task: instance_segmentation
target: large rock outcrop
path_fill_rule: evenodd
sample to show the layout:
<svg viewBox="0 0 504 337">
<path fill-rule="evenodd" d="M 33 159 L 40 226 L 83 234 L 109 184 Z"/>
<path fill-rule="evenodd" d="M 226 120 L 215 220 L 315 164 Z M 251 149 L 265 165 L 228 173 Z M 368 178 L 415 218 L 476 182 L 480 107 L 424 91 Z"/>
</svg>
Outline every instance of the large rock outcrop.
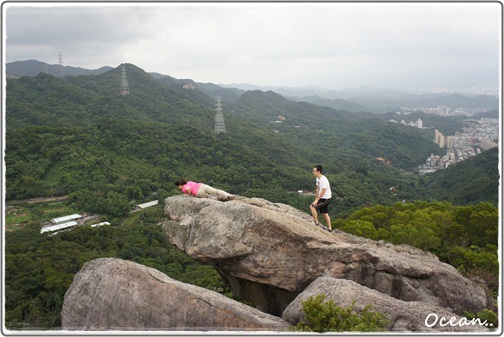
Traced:
<svg viewBox="0 0 504 337">
<path fill-rule="evenodd" d="M 62 311 L 62 329 L 67 330 L 150 330 L 228 331 L 287 331 L 290 325 L 282 319 L 270 315 L 209 290 L 176 281 L 155 269 L 143 266 L 133 262 L 112 258 L 103 258 L 87 262 L 75 276 L 73 282 L 65 295 Z"/>
<path fill-rule="evenodd" d="M 223 202 L 210 199 L 202 199 L 177 196 L 165 199 L 165 212 L 167 216 L 164 226 L 164 232 L 172 243 L 195 259 L 214 266 L 224 278 L 228 280 L 235 294 L 256 304 L 260 310 L 279 316 L 294 298 L 319 276 L 330 276 L 337 279 L 347 279 L 402 301 L 419 301 L 446 308 L 460 315 L 466 310 L 477 312 L 486 306 L 486 297 L 483 289 L 459 274 L 455 268 L 439 261 L 436 256 L 406 245 L 398 246 L 357 237 L 343 232 L 329 233 L 311 223 L 311 217 L 287 205 L 273 203 L 257 198 L 242 198 L 233 201 Z"/>
<path fill-rule="evenodd" d="M 424 332 L 428 333 L 443 332 L 488 332 L 484 322 L 476 323 L 456 315 L 444 308 L 428 303 L 415 301 L 411 302 L 402 301 L 361 285 L 349 280 L 337 279 L 327 276 L 322 276 L 309 285 L 286 309 L 282 314 L 282 318 L 294 325 L 300 322 L 306 322 L 305 315 L 302 309 L 302 304 L 311 297 L 324 293 L 326 301 L 332 300 L 337 305 L 343 307 L 349 307 L 353 305 L 353 309 L 357 312 L 362 312 L 365 306 L 371 305 L 371 310 L 385 314 L 390 323 L 387 330 L 399 332 Z"/>
</svg>

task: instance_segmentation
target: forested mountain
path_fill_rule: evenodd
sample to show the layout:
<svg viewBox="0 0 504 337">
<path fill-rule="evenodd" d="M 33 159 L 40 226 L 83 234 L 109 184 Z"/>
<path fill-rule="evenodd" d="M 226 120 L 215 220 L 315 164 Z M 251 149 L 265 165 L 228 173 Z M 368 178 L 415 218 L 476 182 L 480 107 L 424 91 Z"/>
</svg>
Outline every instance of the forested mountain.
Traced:
<svg viewBox="0 0 504 337">
<path fill-rule="evenodd" d="M 7 77 L 35 76 L 40 73 L 46 73 L 55 76 L 64 76 L 91 75 L 102 74 L 114 68 L 106 66 L 93 70 L 91 70 L 78 67 L 67 66 L 63 66 L 59 64 L 55 64 L 51 65 L 46 63 L 35 60 L 27 60 L 25 61 L 17 61 L 6 64 L 6 73 Z"/>
<path fill-rule="evenodd" d="M 299 98 L 295 97 L 288 97 L 297 101 L 304 101 L 310 103 L 317 104 L 317 105 L 330 107 L 334 109 L 339 109 L 358 113 L 363 112 L 369 112 L 372 110 L 369 108 L 364 106 L 357 103 L 352 102 L 346 99 L 341 98 L 337 98 L 333 99 L 323 98 L 316 95 L 312 96 Z"/>
<path fill-rule="evenodd" d="M 496 176 L 496 169 L 495 165 L 499 162 L 499 149 L 496 147 L 483 152 L 477 156 L 469 158 L 455 165 L 451 165 L 444 170 L 439 170 L 433 175 L 429 175 L 420 180 L 420 184 L 424 186 L 425 190 L 423 197 L 429 199 L 445 200 L 460 205 L 474 204 L 482 200 L 482 195 L 488 195 L 487 201 L 493 203 L 497 200 L 491 197 L 499 188 L 498 171 Z"/>
<path fill-rule="evenodd" d="M 414 109 L 413 108 L 446 106 L 452 110 L 463 108 L 469 109 L 474 108 L 482 108 L 490 110 L 498 107 L 499 103 L 499 98 L 491 95 L 464 95 L 456 93 L 430 94 L 409 94 L 396 92 L 393 96 L 377 94 L 357 94 L 344 99 L 339 97 L 334 99 L 324 98 L 318 96 L 298 97 L 292 99 L 308 102 L 337 109 L 345 109 L 354 112 L 362 112 L 385 113 L 389 112 L 400 111 L 404 108 Z"/>
<path fill-rule="evenodd" d="M 489 110 L 498 108 L 499 104 L 499 99 L 497 95 L 481 94 L 477 95 L 473 94 L 447 93 L 407 93 L 399 90 L 372 88 L 364 86 L 359 88 L 340 90 L 327 90 L 319 88 L 294 88 L 260 87 L 251 85 L 237 84 L 237 88 L 248 90 L 252 90 L 273 91 L 295 101 L 302 101 L 332 108 L 338 110 L 345 110 L 358 113 L 362 112 L 385 113 L 389 112 L 400 111 L 404 108 L 412 109 L 416 108 L 445 106 L 453 110 L 461 108 L 468 109 L 476 108 Z"/>
<path fill-rule="evenodd" d="M 173 247 L 158 224 L 164 220 L 162 201 L 168 196 L 180 193 L 172 182 L 181 177 L 204 182 L 237 194 L 288 203 L 304 211 L 314 197 L 299 195 L 298 190 L 314 191 L 313 165 L 323 164 L 336 198 L 329 209 L 335 225 L 357 235 L 399 243 L 407 243 L 428 249 L 485 286 L 490 297 L 498 291 L 498 262 L 495 244 L 498 222 L 498 149 L 493 149 L 430 175 L 418 176 L 416 169 L 430 153 L 445 154 L 433 141 L 435 131 L 418 129 L 388 122 L 388 117 L 364 112 L 358 114 L 304 102 L 295 102 L 271 91 L 244 91 L 149 74 L 132 64 L 125 64 L 101 74 L 58 77 L 43 72 L 31 77 L 7 78 L 5 143 L 6 205 L 16 199 L 68 195 L 67 201 L 51 205 L 23 204 L 14 212 L 5 233 L 5 324 L 10 329 L 58 328 L 61 324 L 60 313 L 65 292 L 84 263 L 98 257 L 118 257 L 153 267 L 174 278 L 225 293 L 226 287 L 213 268 L 196 263 Z M 54 236 L 40 234 L 40 222 L 71 213 L 99 214 L 101 221 L 110 221 L 113 225 L 95 228 L 84 225 Z M 214 134 L 215 96 L 222 96 L 226 133 Z M 141 212 L 130 212 L 134 204 L 159 199 L 161 204 Z M 123 65 L 126 69 L 130 90 L 128 95 L 120 95 L 121 72 Z M 459 121 L 433 120 L 440 130 L 457 129 Z M 382 157 L 391 162 L 387 165 L 376 157 Z M 474 228 L 485 232 L 477 236 Z"/>
<path fill-rule="evenodd" d="M 7 82 L 6 147 L 7 200 L 66 194 L 72 195 L 70 199 L 81 210 L 121 216 L 127 212 L 131 203 L 157 195 L 161 197 L 177 193 L 172 182 L 180 176 L 217 185 L 233 193 L 270 195 L 277 201 L 286 201 L 285 193 L 300 190 L 313 190 L 312 166 L 321 163 L 341 200 L 334 208 L 339 212 L 352 209 L 365 204 L 389 204 L 399 197 L 390 193 L 388 188 L 400 186 L 400 198 L 408 200 L 428 197 L 428 192 L 422 190 L 417 176 L 403 171 L 413 171 L 432 153 L 444 153 L 432 141 L 433 131 L 420 130 L 391 123 L 370 113 L 357 114 L 303 102 L 294 102 L 274 92 L 248 91 L 234 98 L 235 102 L 223 102 L 227 134 L 214 134 L 215 99 L 197 88 L 185 89 L 182 85 L 190 81 L 157 79 L 134 65 L 126 64 L 100 75 L 56 77 L 42 73 L 34 77 L 9 78 Z M 471 202 L 484 201 L 496 202 L 497 191 L 492 188 L 471 197 Z M 126 67 L 130 91 L 128 95 L 119 95 L 122 66 Z M 496 161 L 494 172 L 486 172 L 489 182 L 498 181 Z M 376 157 L 384 157 L 393 164 L 385 165 Z M 218 86 L 207 84 L 207 90 L 219 91 Z"/>
<path fill-rule="evenodd" d="M 210 83 L 197 83 L 190 79 L 177 79 L 168 75 L 151 72 L 149 75 L 169 85 L 177 85 L 191 84 L 200 91 L 209 96 L 221 96 L 228 102 L 236 102 L 243 92 L 256 90 L 265 91 L 272 91 L 295 101 L 302 101 L 332 108 L 338 110 L 344 110 L 358 113 L 363 112 L 384 113 L 396 111 L 406 108 L 430 107 L 445 106 L 452 110 L 460 108 L 469 109 L 474 108 L 494 110 L 499 108 L 499 99 L 498 95 L 480 94 L 440 93 L 407 93 L 399 90 L 374 88 L 363 86 L 358 88 L 339 90 L 329 90 L 315 87 L 305 88 L 264 87 L 248 84 L 217 85 Z M 18 61 L 6 64 L 6 77 L 35 76 L 40 73 L 46 73 L 57 77 L 85 75 L 96 75 L 104 73 L 114 68 L 106 66 L 94 70 L 56 64 L 51 65 L 46 63 L 34 60 Z"/>
<path fill-rule="evenodd" d="M 349 101 L 366 107 L 372 111 L 377 112 L 387 112 L 399 110 L 403 107 L 413 108 L 416 107 L 432 107 L 445 106 L 453 110 L 461 107 L 468 108 L 480 108 L 493 109 L 499 107 L 499 98 L 494 96 L 486 95 L 469 96 L 456 93 L 449 93 L 435 94 L 431 93 L 429 94 L 404 94 L 391 97 L 377 96 L 379 95 L 360 96 L 349 98 Z"/>
</svg>

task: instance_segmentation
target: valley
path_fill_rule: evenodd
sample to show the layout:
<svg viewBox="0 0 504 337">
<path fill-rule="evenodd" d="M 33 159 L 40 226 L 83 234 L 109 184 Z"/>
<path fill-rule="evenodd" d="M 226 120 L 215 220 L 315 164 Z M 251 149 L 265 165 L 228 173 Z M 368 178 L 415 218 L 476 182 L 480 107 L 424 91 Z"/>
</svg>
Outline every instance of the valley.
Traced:
<svg viewBox="0 0 504 337">
<path fill-rule="evenodd" d="M 418 111 L 410 113 L 407 118 L 421 119 L 433 129 L 420 129 L 389 122 L 396 109 L 378 113 L 367 108 L 352 111 L 287 98 L 274 91 L 240 90 L 162 76 L 154 77 L 131 63 L 98 73 L 60 77 L 45 73 L 8 78 L 6 90 L 5 166 L 6 318 L 9 328 L 20 329 L 27 327 L 59 328 L 62 299 L 75 274 L 85 262 L 101 257 L 117 257 L 153 267 L 174 278 L 226 294 L 230 290 L 212 267 L 199 264 L 173 247 L 163 235 L 160 223 L 164 222 L 163 203 L 166 198 L 180 194 L 173 182 L 182 178 L 203 182 L 241 196 L 263 198 L 271 202 L 288 204 L 306 213 L 314 197 L 296 191 L 313 192 L 314 181 L 311 171 L 315 164 L 323 164 L 335 196 L 330 211 L 334 226 L 356 235 L 401 244 L 416 244 L 454 265 L 468 276 L 483 280 L 488 296 L 493 297 L 498 289 L 496 242 L 499 195 L 499 149 L 494 147 L 436 172 L 420 175 L 419 168 L 431 154 L 442 156 L 447 151 L 434 142 L 436 129 L 449 136 L 464 126 L 463 116 L 437 116 Z M 42 224 L 52 219 L 74 213 L 100 214 L 100 220 L 112 225 L 95 228 L 83 224 L 54 236 L 40 232 Z M 499 112 L 492 106 L 493 98 L 465 97 L 460 102 L 487 102 L 488 110 L 470 118 L 491 117 Z M 226 132 L 215 133 L 216 96 L 222 97 L 222 111 Z M 123 66 L 128 73 L 129 94 L 120 94 Z M 160 202 L 155 207 L 131 213 L 134 206 L 153 200 Z M 480 238 L 474 230 L 475 224 L 486 229 Z"/>
</svg>

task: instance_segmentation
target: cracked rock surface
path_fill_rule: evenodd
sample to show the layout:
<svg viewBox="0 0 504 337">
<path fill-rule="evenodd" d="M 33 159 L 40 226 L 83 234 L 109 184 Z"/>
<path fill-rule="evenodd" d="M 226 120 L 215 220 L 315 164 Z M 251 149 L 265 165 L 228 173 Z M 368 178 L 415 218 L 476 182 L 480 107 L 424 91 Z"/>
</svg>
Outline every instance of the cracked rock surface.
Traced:
<svg viewBox="0 0 504 337">
<path fill-rule="evenodd" d="M 62 312 L 62 328 L 66 330 L 140 330 L 144 331 L 159 330 L 221 331 L 230 330 L 237 331 L 286 331 L 290 325 L 280 318 L 270 315 L 206 289 L 176 281 L 155 269 L 132 262 L 114 258 L 101 258 L 87 262 L 75 276 L 72 284 L 65 296 Z"/>
<path fill-rule="evenodd" d="M 465 318 L 454 314 L 446 309 L 435 305 L 423 302 L 408 302 L 399 300 L 346 279 L 337 279 L 327 276 L 322 276 L 309 285 L 286 309 L 282 314 L 282 318 L 293 324 L 306 321 L 305 314 L 302 309 L 302 303 L 311 297 L 323 294 L 326 301 L 332 300 L 342 307 L 349 307 L 353 305 L 354 311 L 361 312 L 367 305 L 371 305 L 371 310 L 383 313 L 389 322 L 388 330 L 399 332 L 423 332 L 427 333 L 444 332 L 489 332 L 485 326 L 478 324 L 464 324 Z"/>
<path fill-rule="evenodd" d="M 61 316 L 63 330 L 147 331 L 156 330 L 286 332 L 303 319 L 302 304 L 309 296 L 324 294 L 338 305 L 346 308 L 355 300 L 355 310 L 361 310 L 368 303 L 391 318 L 390 331 L 442 332 L 485 331 L 481 326 L 452 327 L 447 325 L 427 326 L 424 319 L 431 313 L 448 320 L 453 316 L 456 321 L 467 311 L 477 312 L 486 307 L 486 295 L 482 288 L 460 275 L 455 268 L 439 261 L 436 256 L 407 245 L 394 245 L 362 238 L 339 231 L 330 233 L 313 224 L 309 215 L 284 204 L 273 203 L 260 198 L 239 198 L 224 202 L 215 200 L 176 196 L 165 199 L 165 213 L 167 217 L 162 229 L 171 242 L 190 256 L 204 263 L 212 265 L 228 283 L 236 296 L 253 304 L 253 308 L 212 291 L 179 282 L 156 270 L 136 263 L 115 258 L 102 258 L 87 262 L 77 274 L 65 295 Z"/>
<path fill-rule="evenodd" d="M 252 302 L 261 310 L 279 316 L 291 301 L 317 278 L 323 276 L 351 280 L 361 285 L 402 301 L 419 301 L 443 307 L 461 315 L 465 310 L 476 312 L 486 307 L 486 297 L 483 289 L 463 276 L 452 266 L 442 262 L 434 255 L 406 245 L 395 245 L 363 238 L 339 231 L 330 233 L 312 224 L 311 216 L 288 205 L 270 202 L 260 198 L 245 198 L 224 202 L 214 200 L 175 196 L 165 199 L 165 213 L 167 217 L 163 229 L 170 241 L 193 258 L 214 266 L 229 283 L 236 296 Z"/>
</svg>

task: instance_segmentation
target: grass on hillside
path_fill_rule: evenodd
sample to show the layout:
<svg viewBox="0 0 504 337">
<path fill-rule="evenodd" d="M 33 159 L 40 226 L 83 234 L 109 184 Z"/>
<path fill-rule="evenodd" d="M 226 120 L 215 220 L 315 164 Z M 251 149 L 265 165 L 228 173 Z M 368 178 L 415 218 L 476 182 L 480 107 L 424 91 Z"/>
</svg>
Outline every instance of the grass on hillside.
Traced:
<svg viewBox="0 0 504 337">
<path fill-rule="evenodd" d="M 54 218 L 75 213 L 75 210 L 69 207 L 63 202 L 53 202 L 55 203 L 37 204 L 18 204 L 7 207 L 5 218 L 5 230 L 10 231 L 23 228 L 28 224 L 39 223 L 50 220 Z"/>
</svg>

